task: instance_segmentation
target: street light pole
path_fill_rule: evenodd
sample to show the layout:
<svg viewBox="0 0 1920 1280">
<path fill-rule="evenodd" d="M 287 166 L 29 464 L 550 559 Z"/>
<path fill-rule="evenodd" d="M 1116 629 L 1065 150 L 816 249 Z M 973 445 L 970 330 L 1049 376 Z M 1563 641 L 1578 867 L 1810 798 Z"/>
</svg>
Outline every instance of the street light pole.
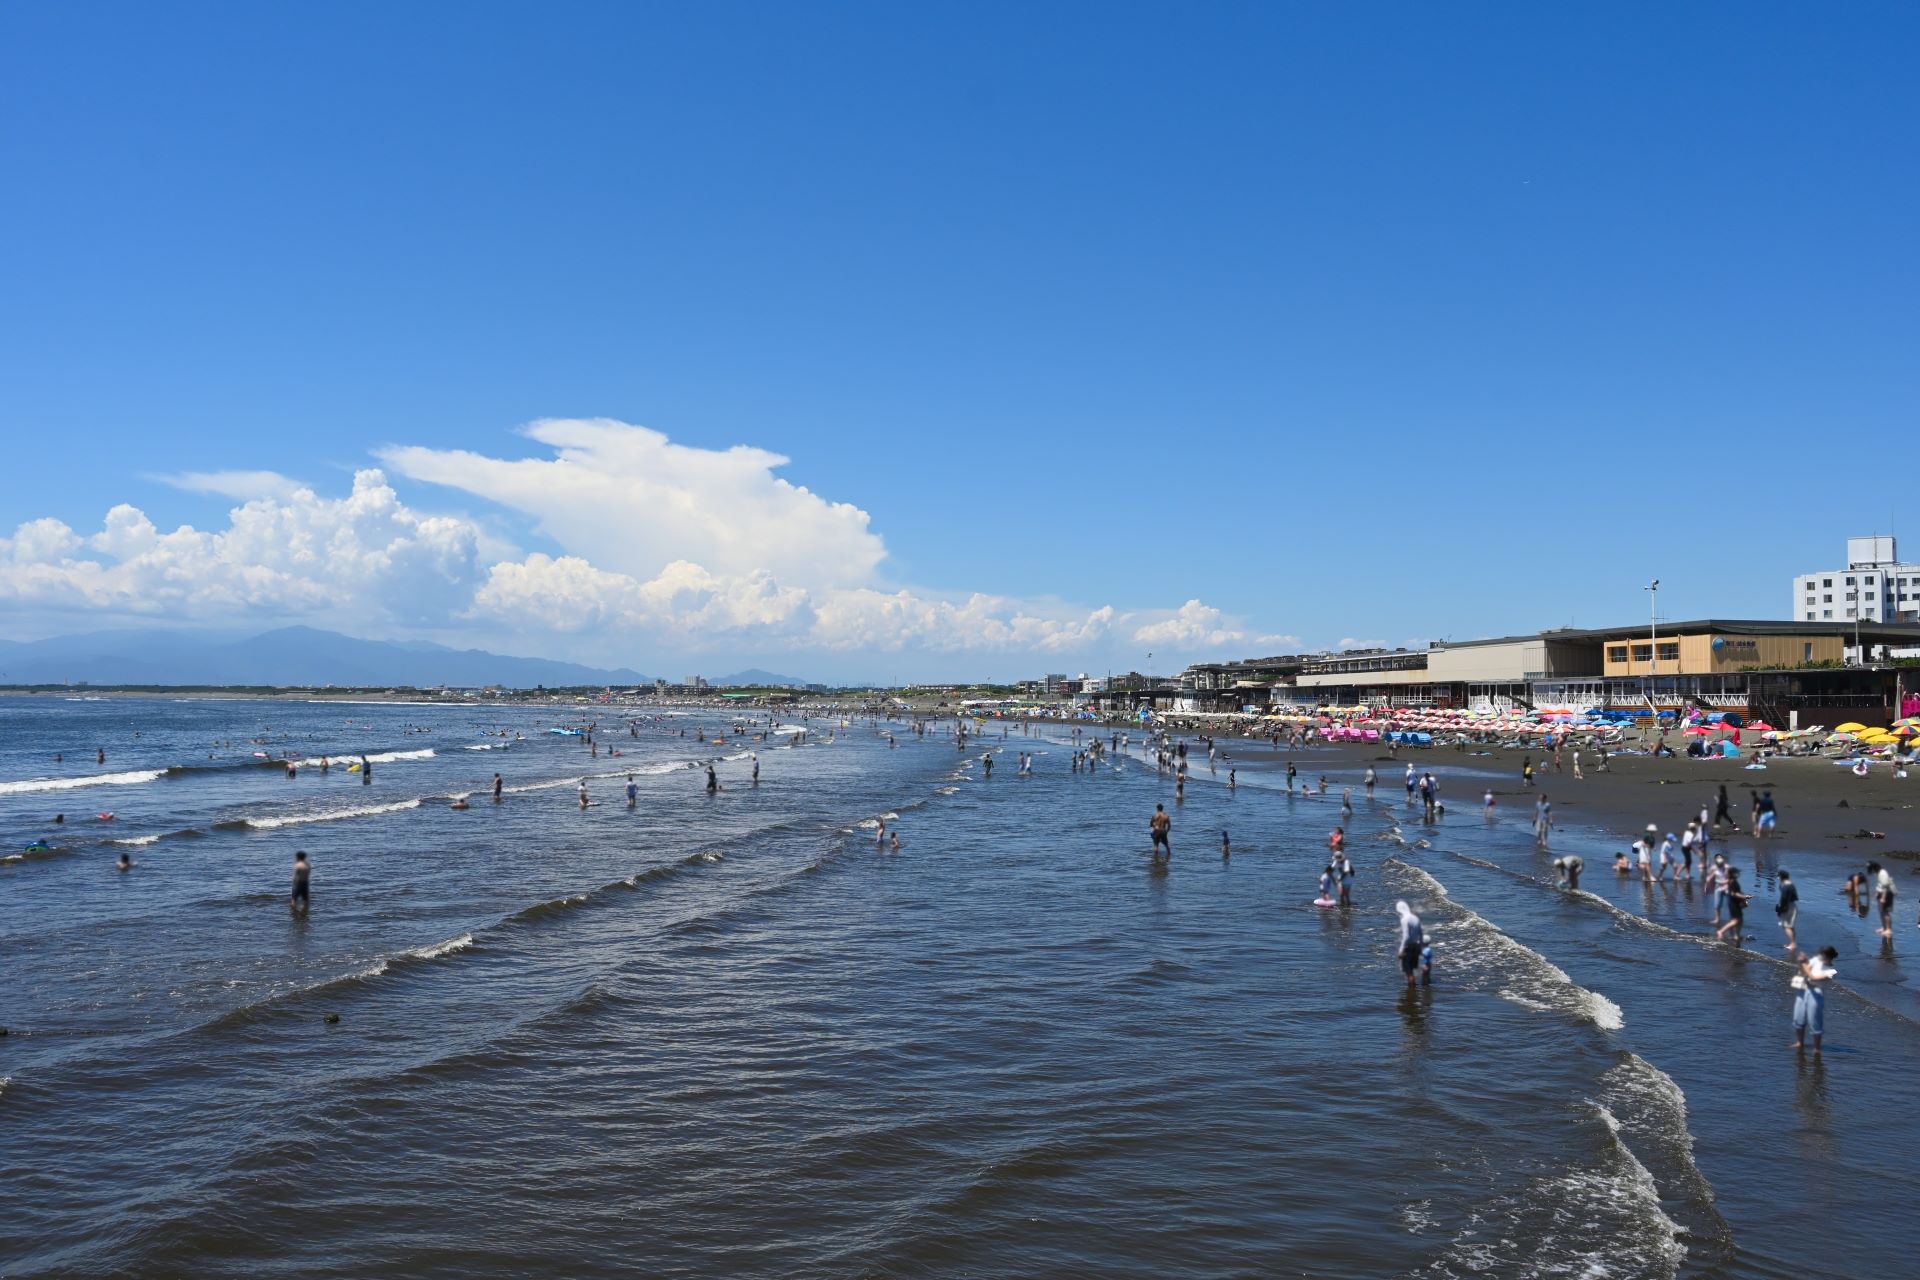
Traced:
<svg viewBox="0 0 1920 1280">
<path fill-rule="evenodd" d="M 1657 675 L 1657 594 L 1660 583 L 1656 577 L 1646 589 L 1650 595 L 1650 632 L 1648 701 L 1652 705 L 1653 686 Z M 1659 709 L 1655 706 L 1656 722 Z"/>
</svg>

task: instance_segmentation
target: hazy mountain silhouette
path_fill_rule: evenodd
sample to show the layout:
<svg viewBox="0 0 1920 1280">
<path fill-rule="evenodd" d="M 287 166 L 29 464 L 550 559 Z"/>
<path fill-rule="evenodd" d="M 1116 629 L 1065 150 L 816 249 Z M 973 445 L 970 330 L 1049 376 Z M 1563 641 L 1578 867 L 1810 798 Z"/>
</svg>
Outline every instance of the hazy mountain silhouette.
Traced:
<svg viewBox="0 0 1920 1280">
<path fill-rule="evenodd" d="M 436 686 L 636 685 L 652 681 L 632 669 L 602 669 L 564 661 L 499 655 L 475 649 L 459 650 L 427 642 L 390 642 L 361 639 L 305 626 L 291 626 L 251 636 L 192 630 L 105 631 L 26 642 L 0 641 L 0 684 L 36 684 L 86 682 L 90 684 Z"/>
</svg>

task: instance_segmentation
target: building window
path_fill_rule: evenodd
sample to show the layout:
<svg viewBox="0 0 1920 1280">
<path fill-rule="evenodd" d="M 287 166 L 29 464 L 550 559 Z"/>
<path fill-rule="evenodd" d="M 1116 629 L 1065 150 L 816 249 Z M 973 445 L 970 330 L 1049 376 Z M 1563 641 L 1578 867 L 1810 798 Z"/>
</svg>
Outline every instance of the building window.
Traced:
<svg viewBox="0 0 1920 1280">
<path fill-rule="evenodd" d="M 1845 584 L 1848 586 L 1856 586 L 1857 582 L 1856 577 L 1850 575 L 1845 578 Z"/>
<path fill-rule="evenodd" d="M 1680 655 L 1680 647 L 1678 642 L 1667 643 L 1663 642 L 1658 644 L 1658 660 L 1663 661 L 1669 661 L 1678 662 Z"/>
<path fill-rule="evenodd" d="M 1608 653 L 1608 661 L 1616 663 L 1625 663 L 1628 659 L 1628 648 L 1622 644 L 1617 646 L 1609 646 Z"/>
<path fill-rule="evenodd" d="M 1828 594 L 1823 594 L 1822 601 L 1824 603 L 1830 604 L 1833 598 L 1831 594 L 1827 593 Z"/>
<path fill-rule="evenodd" d="M 1803 642 L 1803 662 L 1812 662 L 1813 646 L 1812 642 Z"/>
<path fill-rule="evenodd" d="M 1815 620 L 1815 612 L 1810 610 L 1806 614 L 1806 620 Z"/>
<path fill-rule="evenodd" d="M 1833 586 L 1833 582 L 1832 578 L 1822 578 L 1822 586 L 1825 588 L 1830 588 Z"/>
<path fill-rule="evenodd" d="M 1822 619 L 1832 619 L 1832 609 L 1824 609 L 1822 612 Z"/>
<path fill-rule="evenodd" d="M 1651 660 L 1653 651 L 1651 643 L 1647 644 L 1636 644 L 1632 646 L 1632 659 L 1636 662 L 1646 662 Z"/>
</svg>

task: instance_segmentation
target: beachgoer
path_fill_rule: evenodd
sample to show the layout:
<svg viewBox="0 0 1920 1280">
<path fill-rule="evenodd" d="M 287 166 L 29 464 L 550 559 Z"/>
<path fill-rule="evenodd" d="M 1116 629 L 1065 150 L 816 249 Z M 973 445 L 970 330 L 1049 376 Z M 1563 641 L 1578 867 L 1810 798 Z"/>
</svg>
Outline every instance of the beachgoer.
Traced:
<svg viewBox="0 0 1920 1280">
<path fill-rule="evenodd" d="M 1825 985 L 1838 975 L 1833 965 L 1839 956 L 1836 947 L 1828 946 L 1811 956 L 1802 958 L 1793 984 L 1797 992 L 1793 1014 L 1793 1023 L 1796 1037 L 1792 1047 L 1804 1050 L 1806 1037 L 1811 1034 L 1815 1054 L 1819 1053 L 1824 1030 Z"/>
<path fill-rule="evenodd" d="M 1778 896 L 1775 909 L 1779 924 L 1786 936 L 1785 949 L 1791 952 L 1797 949 L 1796 930 L 1798 906 L 1798 892 L 1788 872 L 1783 869 L 1778 872 Z"/>
<path fill-rule="evenodd" d="M 589 807 L 590 803 L 588 789 L 585 780 L 582 780 L 579 786 L 578 795 L 578 803 L 581 808 Z"/>
<path fill-rule="evenodd" d="M 1874 878 L 1874 900 L 1879 912 L 1881 926 L 1877 931 L 1880 936 L 1891 939 L 1892 935 L 1892 917 L 1897 894 L 1895 883 L 1890 871 L 1876 863 L 1869 863 L 1868 870 Z"/>
<path fill-rule="evenodd" d="M 706 767 L 706 780 L 705 789 L 708 795 L 716 794 L 719 789 L 717 773 L 713 764 L 709 763 Z"/>
<path fill-rule="evenodd" d="M 1351 890 L 1354 874 L 1354 867 L 1343 848 L 1335 858 L 1335 868 L 1339 883 L 1339 902 L 1344 907 L 1352 907 Z"/>
<path fill-rule="evenodd" d="M 1724 940 L 1729 930 L 1733 932 L 1733 940 L 1737 945 L 1741 940 L 1745 905 L 1751 900 L 1751 896 L 1743 892 L 1740 885 L 1738 869 L 1728 866 L 1727 873 L 1726 895 L 1728 914 L 1728 920 L 1716 930 L 1716 937 Z"/>
<path fill-rule="evenodd" d="M 1548 848 L 1549 835 L 1552 825 L 1552 807 L 1545 793 L 1541 793 L 1536 802 L 1533 827 L 1537 849 L 1544 851 Z"/>
<path fill-rule="evenodd" d="M 901 847 L 901 842 L 896 828 L 895 830 L 889 833 L 889 847 L 891 852 L 898 853 Z"/>
<path fill-rule="evenodd" d="M 1221 851 L 1223 860 L 1230 859 L 1230 840 L 1228 831 L 1223 829 L 1221 835 Z"/>
<path fill-rule="evenodd" d="M 298 851 L 294 862 L 290 906 L 291 910 L 305 912 L 310 906 L 310 862 L 307 854 L 303 851 Z"/>
<path fill-rule="evenodd" d="M 1425 943 L 1421 921 L 1404 900 L 1396 902 L 1395 907 L 1399 922 L 1400 934 L 1398 955 L 1403 974 L 1409 987 L 1414 985 L 1416 972 Z"/>
<path fill-rule="evenodd" d="M 1483 814 L 1489 819 L 1493 817 L 1496 802 L 1493 790 L 1489 787 L 1485 791 L 1483 797 Z"/>
<path fill-rule="evenodd" d="M 625 791 L 627 806 L 631 809 L 637 806 L 637 786 L 633 774 L 628 774 L 625 786 Z"/>
<path fill-rule="evenodd" d="M 1331 852 L 1336 855 L 1344 851 L 1345 844 L 1344 829 L 1340 826 L 1335 826 L 1328 838 L 1328 846 Z"/>
<path fill-rule="evenodd" d="M 1522 776 L 1524 785 L 1528 787 L 1534 786 L 1534 767 L 1530 757 L 1523 758 Z"/>
<path fill-rule="evenodd" d="M 1578 855 L 1564 855 L 1555 859 L 1553 864 L 1560 887 L 1576 891 L 1579 887 L 1579 878 L 1584 866 L 1584 860 Z"/>
<path fill-rule="evenodd" d="M 1712 925 L 1718 926 L 1721 922 L 1721 916 L 1727 909 L 1727 888 L 1730 871 L 1724 855 L 1716 855 L 1713 862 L 1703 870 L 1703 884 L 1711 890 L 1713 913 Z"/>
<path fill-rule="evenodd" d="M 1730 799 L 1725 784 L 1720 784 L 1717 794 L 1715 811 L 1710 826 L 1717 829 L 1723 821 L 1737 834 L 1740 828 L 1732 818 L 1730 808 Z"/>
<path fill-rule="evenodd" d="M 1374 798 L 1377 775 L 1374 765 L 1370 764 L 1365 768 L 1364 783 L 1366 797 L 1370 799 Z"/>
<path fill-rule="evenodd" d="M 1155 812 L 1150 820 L 1150 827 L 1155 861 L 1164 858 L 1170 861 L 1170 818 L 1165 812 L 1163 804 L 1156 804 Z"/>
<path fill-rule="evenodd" d="M 133 865 L 129 854 L 123 851 L 119 856 L 117 866 L 117 870 L 124 872 L 130 870 Z"/>
<path fill-rule="evenodd" d="M 493 776 L 492 787 L 492 795 L 495 802 L 499 802 L 502 798 L 503 784 L 501 774 L 497 773 Z"/>
<path fill-rule="evenodd" d="M 1755 801 L 1755 811 L 1754 838 L 1759 839 L 1771 835 L 1775 829 L 1778 815 L 1774 800 L 1769 789 L 1762 789 Z"/>
<path fill-rule="evenodd" d="M 1617 874 L 1622 875 L 1630 874 L 1630 866 L 1628 853 L 1624 851 L 1616 852 L 1613 868 Z"/>
</svg>

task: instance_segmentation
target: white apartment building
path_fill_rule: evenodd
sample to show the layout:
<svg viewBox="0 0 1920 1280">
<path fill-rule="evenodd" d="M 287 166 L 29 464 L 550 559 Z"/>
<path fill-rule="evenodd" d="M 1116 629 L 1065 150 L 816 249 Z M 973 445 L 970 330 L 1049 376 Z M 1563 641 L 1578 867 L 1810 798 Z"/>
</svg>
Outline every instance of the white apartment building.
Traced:
<svg viewBox="0 0 1920 1280">
<path fill-rule="evenodd" d="M 1920 565 L 1899 562 L 1893 535 L 1848 538 L 1846 568 L 1797 575 L 1793 582 L 1793 608 L 1790 617 L 1797 621 L 1845 622 L 1857 620 L 1875 622 L 1920 622 Z"/>
</svg>

